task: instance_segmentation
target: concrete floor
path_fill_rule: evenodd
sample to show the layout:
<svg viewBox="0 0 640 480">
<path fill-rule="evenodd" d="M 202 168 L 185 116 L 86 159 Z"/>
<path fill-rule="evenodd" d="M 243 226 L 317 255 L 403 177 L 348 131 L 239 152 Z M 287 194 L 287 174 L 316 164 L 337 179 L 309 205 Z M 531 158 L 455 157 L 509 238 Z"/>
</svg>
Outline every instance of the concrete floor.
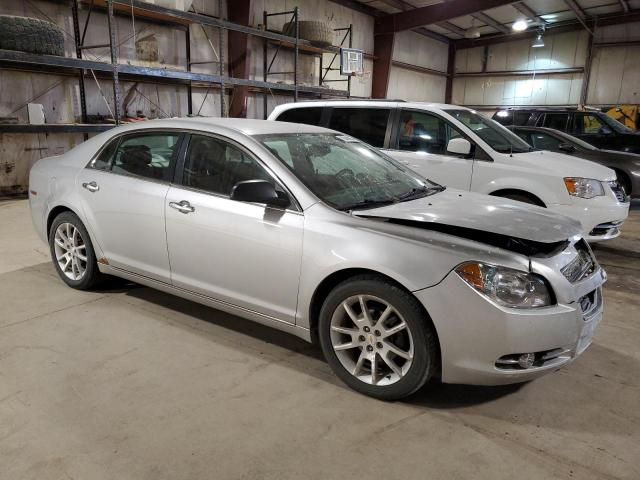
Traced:
<svg viewBox="0 0 640 480">
<path fill-rule="evenodd" d="M 523 386 L 492 388 L 434 385 L 405 402 L 384 403 L 361 396 L 346 388 L 334 377 L 316 349 L 295 338 L 205 307 L 145 288 L 115 283 L 112 290 L 78 292 L 64 286 L 49 263 L 47 249 L 32 232 L 26 201 L 0 202 L 0 479 L 20 479 L 321 479 L 345 478 L 429 479 L 640 479 L 640 209 L 636 206 L 621 238 L 597 249 L 596 253 L 608 272 L 605 319 L 590 349 L 570 367 Z"/>
</svg>

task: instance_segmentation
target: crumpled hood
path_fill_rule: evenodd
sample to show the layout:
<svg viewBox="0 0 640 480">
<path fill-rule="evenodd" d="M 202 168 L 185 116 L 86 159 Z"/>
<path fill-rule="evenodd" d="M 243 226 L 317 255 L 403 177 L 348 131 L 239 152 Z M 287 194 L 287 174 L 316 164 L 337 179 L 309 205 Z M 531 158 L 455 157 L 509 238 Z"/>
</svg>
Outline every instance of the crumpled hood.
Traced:
<svg viewBox="0 0 640 480">
<path fill-rule="evenodd" d="M 580 235 L 582 231 L 580 223 L 566 216 L 554 213 L 544 208 L 518 202 L 507 199 L 447 188 L 443 191 L 429 196 L 414 200 L 371 209 L 353 211 L 354 216 L 384 218 L 412 222 L 421 222 L 458 227 L 543 243 L 553 243 L 565 241 L 576 235 Z"/>
</svg>

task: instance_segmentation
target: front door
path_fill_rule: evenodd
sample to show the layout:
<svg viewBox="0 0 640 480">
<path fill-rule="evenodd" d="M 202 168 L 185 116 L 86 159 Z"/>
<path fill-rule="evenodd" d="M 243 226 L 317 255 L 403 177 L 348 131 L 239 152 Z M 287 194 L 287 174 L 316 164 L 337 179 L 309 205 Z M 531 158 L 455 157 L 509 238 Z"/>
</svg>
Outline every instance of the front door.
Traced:
<svg viewBox="0 0 640 480">
<path fill-rule="evenodd" d="M 165 197 L 168 191 L 180 137 L 180 133 L 168 132 L 149 132 L 132 134 L 119 137 L 111 141 L 87 167 L 80 172 L 77 178 L 78 189 L 89 228 L 103 251 L 108 262 L 112 266 L 165 282 L 170 282 L 170 273 L 165 231 L 164 214 Z"/>
<path fill-rule="evenodd" d="M 272 180 L 277 187 L 284 191 L 260 163 L 247 150 L 224 138 L 206 135 L 191 135 L 183 167 L 179 167 L 177 183 L 170 188 L 165 202 L 167 239 L 171 266 L 172 283 L 176 286 L 294 324 L 301 262 L 304 217 L 300 211 L 267 207 L 262 204 L 239 202 L 230 199 L 231 190 L 237 182 L 256 179 Z"/>
<path fill-rule="evenodd" d="M 425 112 L 414 110 L 400 110 L 400 119 L 395 137 L 395 144 L 387 153 L 421 175 L 440 184 L 454 188 L 465 190 L 470 190 L 473 168 L 473 159 L 464 157 L 447 152 L 448 140 L 463 136 L 456 128 L 438 116 Z"/>
</svg>

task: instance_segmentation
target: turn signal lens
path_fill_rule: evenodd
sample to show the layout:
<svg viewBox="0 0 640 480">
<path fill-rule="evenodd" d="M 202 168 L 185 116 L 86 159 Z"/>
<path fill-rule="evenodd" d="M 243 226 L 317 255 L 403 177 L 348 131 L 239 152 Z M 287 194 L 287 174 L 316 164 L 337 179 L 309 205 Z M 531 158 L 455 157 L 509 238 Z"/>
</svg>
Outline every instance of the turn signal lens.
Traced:
<svg viewBox="0 0 640 480">
<path fill-rule="evenodd" d="M 588 199 L 604 195 L 604 189 L 600 181 L 593 179 L 574 177 L 565 177 L 564 182 L 567 190 L 570 195 L 582 198 Z"/>
<path fill-rule="evenodd" d="M 458 266 L 455 271 L 466 283 L 499 305 L 512 308 L 536 308 L 552 305 L 552 296 L 543 278 L 534 274 L 509 268 L 490 265 L 477 262 L 468 262 Z"/>
</svg>

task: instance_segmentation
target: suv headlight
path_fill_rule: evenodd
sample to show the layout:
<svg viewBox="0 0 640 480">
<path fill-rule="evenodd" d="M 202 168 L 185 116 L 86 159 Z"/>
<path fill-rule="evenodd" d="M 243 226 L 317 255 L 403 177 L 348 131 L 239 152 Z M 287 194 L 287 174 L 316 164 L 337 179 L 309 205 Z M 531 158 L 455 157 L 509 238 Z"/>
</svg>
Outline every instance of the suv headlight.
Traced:
<svg viewBox="0 0 640 480">
<path fill-rule="evenodd" d="M 455 271 L 466 283 L 499 305 L 512 308 L 535 308 L 548 306 L 552 304 L 552 296 L 543 278 L 537 275 L 509 268 L 474 262 L 467 262 L 458 266 Z"/>
<path fill-rule="evenodd" d="M 578 177 L 565 177 L 564 182 L 568 192 L 570 195 L 582 198 L 589 199 L 598 196 L 603 196 L 605 193 L 604 188 L 601 182 L 595 179 L 582 178 Z"/>
</svg>

